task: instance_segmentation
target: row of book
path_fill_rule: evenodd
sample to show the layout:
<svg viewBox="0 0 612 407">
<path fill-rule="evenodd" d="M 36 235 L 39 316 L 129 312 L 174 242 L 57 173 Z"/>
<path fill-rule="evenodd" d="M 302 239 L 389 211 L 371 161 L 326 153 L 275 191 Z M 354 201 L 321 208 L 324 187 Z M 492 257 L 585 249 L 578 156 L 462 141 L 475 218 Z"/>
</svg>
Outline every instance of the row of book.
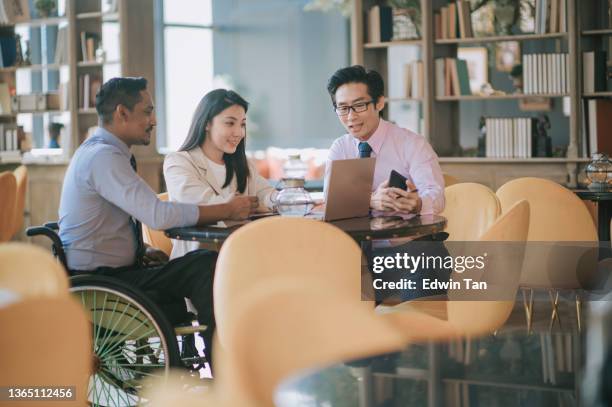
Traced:
<svg viewBox="0 0 612 407">
<path fill-rule="evenodd" d="M 440 11 L 434 14 L 435 26 L 435 39 L 442 39 L 469 38 L 474 36 L 472 25 L 471 17 L 470 2 L 465 0 L 457 0 L 457 2 L 452 2 L 447 6 L 440 8 Z"/>
<path fill-rule="evenodd" d="M 54 63 L 60 65 L 69 63 L 68 52 L 68 28 L 69 27 L 65 26 L 58 29 L 57 35 L 55 52 L 54 57 Z"/>
<path fill-rule="evenodd" d="M 607 60 L 605 51 L 597 50 L 599 51 L 583 52 L 583 89 L 584 93 L 602 92 L 607 90 Z"/>
<path fill-rule="evenodd" d="M 95 107 L 95 98 L 99 90 L 102 85 L 102 79 L 100 75 L 87 73 L 89 74 L 83 74 L 79 76 L 79 108 L 86 109 L 90 108 Z"/>
<path fill-rule="evenodd" d="M 538 34 L 563 32 L 567 32 L 567 5 L 566 0 L 535 0 L 535 33 Z"/>
<path fill-rule="evenodd" d="M 88 32 L 84 31 L 80 33 L 81 50 L 82 56 L 82 61 L 89 62 L 94 62 L 96 59 L 96 50 L 100 44 L 100 34 L 93 32 Z"/>
<path fill-rule="evenodd" d="M 608 155 L 612 155 L 612 100 L 606 99 L 589 99 L 584 101 L 583 132 L 585 135 L 582 139 L 582 150 L 585 156 L 590 157 L 597 152 L 604 153 Z"/>
<path fill-rule="evenodd" d="M 556 53 L 554 54 L 531 54 L 523 55 L 523 79 L 524 85 L 523 90 L 525 94 L 565 94 L 569 92 L 569 55 L 566 53 Z"/>
<path fill-rule="evenodd" d="M 485 156 L 495 158 L 528 158 L 532 157 L 532 134 L 535 121 L 531 118 L 485 118 L 486 131 L 485 142 Z"/>
<path fill-rule="evenodd" d="M 436 96 L 440 97 L 447 96 L 454 96 L 471 95 L 467 62 L 461 59 L 447 58 L 438 58 L 435 60 Z"/>
<path fill-rule="evenodd" d="M 19 152 L 19 136 L 18 138 L 19 130 L 17 124 L 6 123 L 2 123 L 0 126 L 0 152 Z"/>
<path fill-rule="evenodd" d="M 422 61 L 416 61 L 404 65 L 405 91 L 405 98 L 419 99 L 423 98 L 424 94 L 424 66 Z"/>
</svg>

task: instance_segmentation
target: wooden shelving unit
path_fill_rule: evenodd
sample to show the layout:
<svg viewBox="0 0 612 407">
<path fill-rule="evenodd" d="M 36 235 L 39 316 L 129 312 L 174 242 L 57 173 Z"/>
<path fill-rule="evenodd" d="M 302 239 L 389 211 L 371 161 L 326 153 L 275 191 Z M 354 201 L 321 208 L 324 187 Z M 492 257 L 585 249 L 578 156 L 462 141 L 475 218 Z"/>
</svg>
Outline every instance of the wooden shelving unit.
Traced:
<svg viewBox="0 0 612 407">
<path fill-rule="evenodd" d="M 565 33 L 550 33 L 546 34 L 523 34 L 500 36 L 480 37 L 449 39 L 435 39 L 435 45 L 452 44 L 472 44 L 496 42 L 517 41 L 538 41 L 548 39 L 561 39 L 566 38 L 567 34 Z"/>
</svg>

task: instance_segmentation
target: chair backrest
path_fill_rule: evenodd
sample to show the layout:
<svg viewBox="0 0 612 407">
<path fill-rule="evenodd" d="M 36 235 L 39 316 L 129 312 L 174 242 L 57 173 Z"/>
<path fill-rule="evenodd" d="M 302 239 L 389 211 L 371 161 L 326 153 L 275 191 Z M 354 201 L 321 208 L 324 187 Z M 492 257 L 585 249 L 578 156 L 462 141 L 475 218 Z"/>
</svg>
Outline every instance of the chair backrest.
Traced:
<svg viewBox="0 0 612 407">
<path fill-rule="evenodd" d="M 26 165 L 22 165 L 13 171 L 16 179 L 17 192 L 16 195 L 15 211 L 13 229 L 13 233 L 14 237 L 19 232 L 23 226 L 28 179 L 28 174 Z"/>
<path fill-rule="evenodd" d="M 8 171 L 0 173 L 0 242 L 5 242 L 10 240 L 13 235 L 13 220 L 17 196 L 17 186 L 15 177 L 13 173 Z"/>
<path fill-rule="evenodd" d="M 150 228 L 143 223 L 142 225 L 143 235 L 143 241 L 148 244 L 163 251 L 166 255 L 170 256 L 172 251 L 172 241 L 165 235 L 163 231 L 155 230 Z M 168 201 L 168 192 L 164 193 L 158 194 L 158 198 L 163 201 Z"/>
<path fill-rule="evenodd" d="M 445 208 L 441 215 L 447 218 L 447 226 L 445 230 L 449 235 L 448 240 L 455 241 L 477 241 L 485 231 L 487 231 L 497 218 L 501 211 L 500 203 L 494 192 L 484 185 L 476 183 L 459 183 L 445 188 Z"/>
<path fill-rule="evenodd" d="M 0 324 L 2 331 L 0 338 L 0 358 L 2 365 L 0 372 L 0 382 L 4 386 L 19 387 L 40 386 L 45 387 L 72 386 L 76 397 L 74 401 L 63 400 L 59 403 L 63 406 L 87 406 L 88 382 L 92 370 L 93 350 L 90 324 L 81 306 L 69 296 L 64 298 L 38 298 L 15 303 L 0 309 Z"/>
<path fill-rule="evenodd" d="M 513 180 L 506 183 L 499 188 L 496 193 L 500 200 L 502 212 L 506 212 L 509 208 L 517 202 L 524 199 L 529 202 L 531 211 L 528 241 L 598 241 L 596 228 L 589 212 L 582 201 L 571 191 L 552 181 L 539 178 L 527 177 Z"/>
<path fill-rule="evenodd" d="M 368 305 L 355 300 L 351 293 L 338 290 L 323 280 L 307 276 L 285 275 L 253 288 L 244 295 L 236 310 L 236 324 L 227 330 L 227 344 L 219 361 L 216 380 L 223 389 L 240 394 L 246 399 L 255 400 L 261 405 L 272 405 L 274 390 L 282 380 L 309 368 L 322 367 L 331 363 L 400 350 L 406 343 L 402 336 L 395 328 L 376 316 Z"/>
<path fill-rule="evenodd" d="M 485 264 L 490 263 L 482 272 L 481 281 L 487 282 L 489 294 L 496 293 L 494 298 L 486 300 L 471 300 L 472 294 L 465 300 L 452 300 L 455 295 L 448 295 L 452 299 L 447 304 L 448 321 L 458 330 L 465 334 L 476 335 L 494 331 L 505 323 L 513 309 L 523 269 L 523 263 L 525 252 L 525 244 L 529 228 L 530 211 L 529 204 L 526 200 L 522 200 L 511 207 L 507 212 L 500 216 L 488 230 L 480 238 L 480 242 L 500 242 L 485 246 L 482 250 L 487 250 L 489 257 Z"/>
<path fill-rule="evenodd" d="M 250 289 L 259 283 L 266 284 L 279 276 L 286 275 L 302 276 L 310 275 L 333 287 L 341 286 L 353 293 L 355 299 L 360 300 L 361 286 L 360 282 L 361 258 L 361 251 L 355 242 L 341 230 L 325 222 L 301 218 L 272 217 L 253 222 L 240 228 L 225 241 L 220 251 L 216 266 L 213 298 L 217 325 L 217 332 L 222 343 L 224 342 L 224 324 L 231 320 L 233 304 Z"/>
<path fill-rule="evenodd" d="M 24 298 L 53 297 L 67 296 L 69 285 L 67 274 L 61 264 L 46 250 L 34 245 L 14 242 L 0 245 L 0 286 Z"/>
<path fill-rule="evenodd" d="M 444 173 L 443 172 L 443 177 L 445 185 L 445 187 L 446 187 L 460 183 L 459 179 L 451 175 Z"/>
</svg>

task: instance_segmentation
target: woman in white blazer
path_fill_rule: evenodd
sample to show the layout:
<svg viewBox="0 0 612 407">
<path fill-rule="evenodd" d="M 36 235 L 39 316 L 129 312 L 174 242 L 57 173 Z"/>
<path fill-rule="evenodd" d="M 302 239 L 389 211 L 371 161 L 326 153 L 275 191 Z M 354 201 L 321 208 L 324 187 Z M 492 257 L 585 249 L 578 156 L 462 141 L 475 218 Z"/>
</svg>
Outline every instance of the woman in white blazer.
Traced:
<svg viewBox="0 0 612 407">
<path fill-rule="evenodd" d="M 275 189 L 262 177 L 258 173 L 254 165 L 248 161 L 245 153 L 246 119 L 248 104 L 241 96 L 231 90 L 217 89 L 206 94 L 200 101 L 194 114 L 187 138 L 179 150 L 168 155 L 165 159 L 163 169 L 170 200 L 187 203 L 200 204 L 214 204 L 227 202 L 236 194 L 256 196 L 260 207 L 272 208 Z M 199 242 L 193 242 L 174 240 L 171 258 L 179 257 L 200 247 Z"/>
</svg>

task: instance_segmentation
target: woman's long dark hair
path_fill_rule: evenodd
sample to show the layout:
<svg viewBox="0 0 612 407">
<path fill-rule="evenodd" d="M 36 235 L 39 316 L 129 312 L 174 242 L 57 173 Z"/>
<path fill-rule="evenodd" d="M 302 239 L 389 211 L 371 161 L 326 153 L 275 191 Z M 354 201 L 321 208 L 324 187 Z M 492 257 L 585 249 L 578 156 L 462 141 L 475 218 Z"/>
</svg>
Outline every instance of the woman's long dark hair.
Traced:
<svg viewBox="0 0 612 407">
<path fill-rule="evenodd" d="M 208 93 L 202 98 L 197 107 L 192 120 L 186 140 L 178 151 L 188 151 L 196 148 L 200 148 L 204 142 L 206 137 L 206 128 L 208 124 L 212 122 L 213 118 L 227 108 L 234 105 L 238 105 L 244 108 L 246 113 L 248 110 L 248 102 L 235 92 L 230 90 L 220 89 L 216 89 Z M 226 169 L 226 178 L 222 188 L 227 187 L 231 182 L 235 173 L 237 180 L 237 190 L 243 194 L 246 188 L 247 179 L 250 175 L 247 158 L 245 152 L 246 128 L 245 129 L 245 136 L 238 145 L 236 151 L 232 154 L 223 153 L 223 159 Z"/>
</svg>

